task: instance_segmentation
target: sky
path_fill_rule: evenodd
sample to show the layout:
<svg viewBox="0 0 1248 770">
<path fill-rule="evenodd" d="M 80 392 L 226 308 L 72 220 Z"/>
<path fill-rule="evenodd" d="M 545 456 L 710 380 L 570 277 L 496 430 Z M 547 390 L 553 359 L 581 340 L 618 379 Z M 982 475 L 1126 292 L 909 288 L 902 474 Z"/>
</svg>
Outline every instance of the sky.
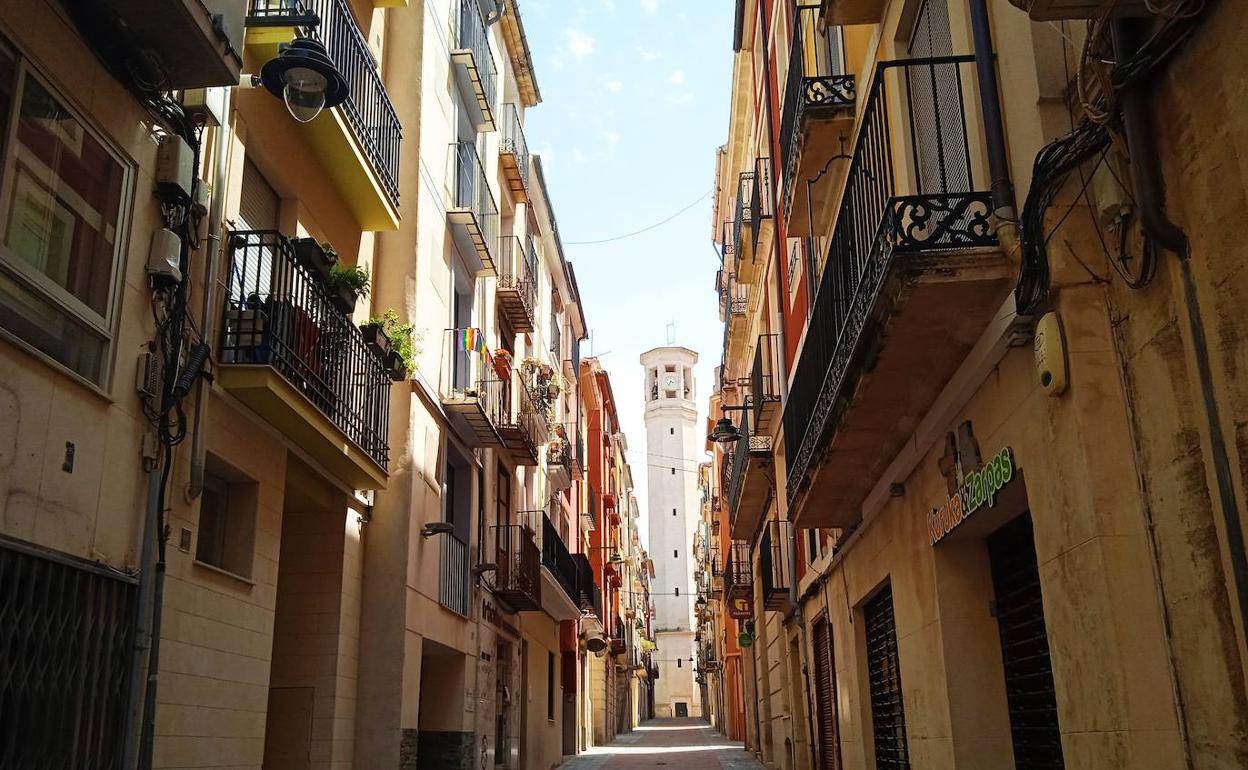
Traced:
<svg viewBox="0 0 1248 770">
<path fill-rule="evenodd" d="M 641 352 L 667 344 L 674 324 L 674 342 L 700 353 L 696 372 L 699 431 L 704 424 L 714 368 L 718 363 L 723 339 L 713 282 L 719 259 L 711 241 L 715 150 L 727 140 L 731 84 L 733 4 L 727 0 L 518 0 L 543 102 L 525 113 L 525 135 L 530 150 L 540 154 L 566 257 L 574 266 L 592 339 L 582 342 L 582 356 L 596 355 L 611 376 L 641 511 L 641 534 L 647 535 L 646 477 L 651 461 L 670 468 L 671 460 L 646 458 Z M 699 456 L 684 463 L 694 480 Z M 674 217 L 671 221 L 630 237 L 620 237 Z"/>
</svg>

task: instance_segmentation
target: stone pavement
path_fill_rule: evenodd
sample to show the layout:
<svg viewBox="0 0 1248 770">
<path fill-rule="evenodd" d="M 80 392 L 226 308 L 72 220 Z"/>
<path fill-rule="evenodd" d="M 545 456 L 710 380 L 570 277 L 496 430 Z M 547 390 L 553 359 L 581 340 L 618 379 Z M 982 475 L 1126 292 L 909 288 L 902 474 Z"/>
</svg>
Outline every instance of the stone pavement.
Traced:
<svg viewBox="0 0 1248 770">
<path fill-rule="evenodd" d="M 594 748 L 562 764 L 559 770 L 628 770 L 634 768 L 670 767 L 674 770 L 709 770 L 723 768 L 731 770 L 761 770 L 763 766 L 743 750 L 742 744 L 729 740 L 712 729 L 705 720 L 694 718 L 651 719 L 630 733 L 622 734 L 608 746 Z"/>
</svg>

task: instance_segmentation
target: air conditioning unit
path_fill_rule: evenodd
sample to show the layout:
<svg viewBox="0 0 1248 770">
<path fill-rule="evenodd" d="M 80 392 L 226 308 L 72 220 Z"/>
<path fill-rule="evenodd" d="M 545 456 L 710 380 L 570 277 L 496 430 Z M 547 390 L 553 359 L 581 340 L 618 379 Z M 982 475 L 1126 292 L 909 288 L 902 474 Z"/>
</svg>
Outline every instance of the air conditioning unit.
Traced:
<svg viewBox="0 0 1248 770">
<path fill-rule="evenodd" d="M 1089 19 L 1097 17 L 1102 11 L 1105 5 L 1104 0 L 1009 0 L 1012 5 L 1027 12 L 1031 19 L 1037 21 L 1049 21 L 1067 19 Z M 1114 17 L 1145 16 L 1149 13 L 1143 0 L 1121 0 L 1115 5 L 1113 13 Z"/>
<path fill-rule="evenodd" d="M 95 13 L 111 15 L 131 41 L 153 57 L 165 79 L 164 86 L 173 89 L 186 89 L 236 85 L 241 68 L 247 0 L 97 0 L 100 6 Z"/>
</svg>

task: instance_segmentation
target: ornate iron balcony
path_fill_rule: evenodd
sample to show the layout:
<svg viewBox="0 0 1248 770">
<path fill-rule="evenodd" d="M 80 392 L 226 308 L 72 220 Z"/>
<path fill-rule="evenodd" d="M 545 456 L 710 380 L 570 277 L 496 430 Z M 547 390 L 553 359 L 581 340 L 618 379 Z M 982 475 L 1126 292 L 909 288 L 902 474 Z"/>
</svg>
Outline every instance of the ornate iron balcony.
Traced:
<svg viewBox="0 0 1248 770">
<path fill-rule="evenodd" d="M 533 529 L 526 523 L 495 526 L 490 528 L 495 544 L 497 569 L 495 573 L 493 590 L 496 595 L 516 609 L 524 611 L 541 609 L 541 554 L 535 541 Z M 521 521 L 530 520 L 540 513 L 544 516 L 544 512 L 520 512 Z"/>
<path fill-rule="evenodd" d="M 770 519 L 765 523 L 762 537 L 759 544 L 759 563 L 764 607 L 768 610 L 786 610 L 790 603 L 790 586 L 791 582 L 788 546 L 789 522 L 779 519 Z"/>
</svg>

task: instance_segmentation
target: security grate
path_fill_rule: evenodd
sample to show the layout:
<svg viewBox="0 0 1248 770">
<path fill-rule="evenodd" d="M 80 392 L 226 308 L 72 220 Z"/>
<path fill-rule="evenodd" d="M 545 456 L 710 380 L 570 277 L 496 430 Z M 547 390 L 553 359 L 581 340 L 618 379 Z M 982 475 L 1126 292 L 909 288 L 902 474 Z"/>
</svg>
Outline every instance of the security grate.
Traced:
<svg viewBox="0 0 1248 770">
<path fill-rule="evenodd" d="M 875 752 L 876 768 L 909 768 L 908 751 L 891 586 L 887 585 L 864 606 L 871 709 Z"/>
<path fill-rule="evenodd" d="M 135 610 L 136 585 L 133 581 L 88 564 L 49 558 L 17 544 L 0 542 L 0 768 L 89 768 L 107 770 L 120 767 L 130 646 L 130 628 Z"/>
<path fill-rule="evenodd" d="M 837 699 L 833 642 L 830 623 L 825 619 L 820 619 L 814 627 L 814 655 L 816 687 L 816 709 L 818 732 L 819 770 L 838 770 L 841 766 L 838 722 L 837 717 Z"/>
<path fill-rule="evenodd" d="M 1031 518 L 1025 514 L 1002 527 L 987 538 L 1006 685 L 1006 692 L 1016 767 L 1021 770 L 1064 768 L 1050 653 L 1046 630 Z"/>
</svg>

